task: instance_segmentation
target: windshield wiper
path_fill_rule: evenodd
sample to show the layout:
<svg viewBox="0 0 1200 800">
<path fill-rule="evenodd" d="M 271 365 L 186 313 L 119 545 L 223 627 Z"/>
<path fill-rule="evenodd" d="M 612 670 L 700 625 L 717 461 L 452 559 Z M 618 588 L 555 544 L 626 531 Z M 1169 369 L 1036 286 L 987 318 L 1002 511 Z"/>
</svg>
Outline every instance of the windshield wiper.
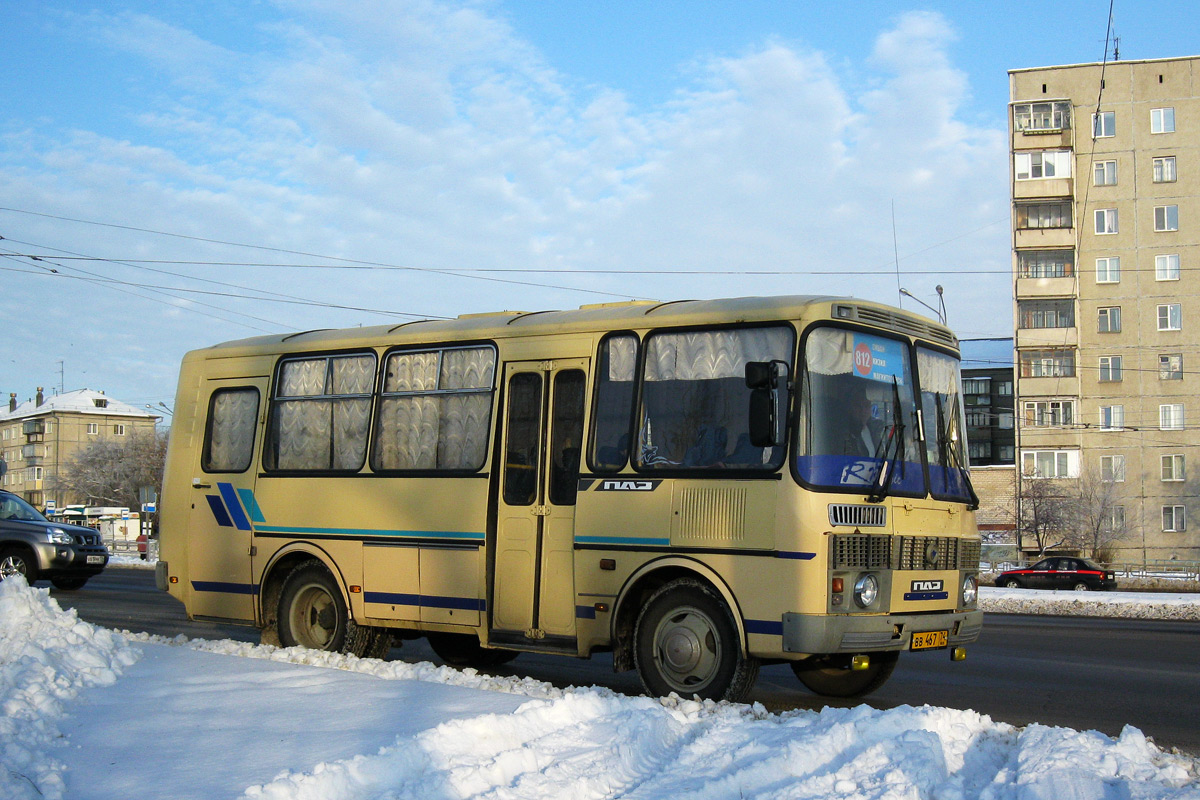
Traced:
<svg viewBox="0 0 1200 800">
<path fill-rule="evenodd" d="M 953 468 L 961 478 L 969 496 L 968 510 L 976 510 L 979 506 L 979 499 L 971 480 L 968 471 L 962 461 L 957 449 L 952 446 L 952 441 L 947 430 L 943 409 L 942 396 L 940 392 L 935 394 L 935 401 L 937 413 L 938 446 L 939 450 L 939 464 L 948 476 Z"/>
<path fill-rule="evenodd" d="M 887 495 L 895 475 L 894 460 L 903 463 L 905 454 L 904 428 L 900 406 L 900 397 L 896 377 L 893 375 L 893 399 L 892 426 L 877 448 L 874 458 L 882 461 L 872 481 L 871 488 L 866 498 L 869 503 L 880 503 Z M 889 458 L 887 454 L 891 449 L 895 454 Z"/>
</svg>

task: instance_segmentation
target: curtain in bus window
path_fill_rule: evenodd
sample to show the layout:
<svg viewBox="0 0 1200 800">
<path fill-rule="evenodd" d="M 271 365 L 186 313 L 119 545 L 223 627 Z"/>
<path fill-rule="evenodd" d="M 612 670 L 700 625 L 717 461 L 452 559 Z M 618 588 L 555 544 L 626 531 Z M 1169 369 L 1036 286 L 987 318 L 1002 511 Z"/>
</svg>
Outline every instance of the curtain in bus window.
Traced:
<svg viewBox="0 0 1200 800">
<path fill-rule="evenodd" d="M 317 396 L 323 394 L 326 380 L 326 360 L 322 359 L 285 362 L 282 367 L 277 395 L 283 397 Z"/>
<path fill-rule="evenodd" d="M 331 402 L 322 400 L 300 401 L 280 401 L 276 408 L 274 437 L 278 447 L 276 468 L 283 470 L 325 470 L 330 468 L 330 458 Z"/>
<path fill-rule="evenodd" d="M 247 469 L 251 463 L 258 409 L 259 392 L 253 388 L 219 390 L 212 395 L 208 432 L 203 468 L 210 472 L 241 472 Z"/>
<path fill-rule="evenodd" d="M 285 362 L 281 368 L 274 413 L 273 438 L 275 445 L 275 468 L 283 470 L 356 470 L 362 467 L 366 450 L 372 388 L 374 381 L 374 356 L 357 355 L 300 359 Z"/>
<path fill-rule="evenodd" d="M 790 327 L 765 327 L 652 334 L 647 338 L 641 414 L 639 418 L 637 464 L 643 468 L 672 468 L 775 469 L 783 460 L 784 448 L 758 448 L 750 444 L 748 427 L 750 390 L 745 385 L 746 362 L 780 360 L 790 364 L 794 338 Z"/>
<path fill-rule="evenodd" d="M 637 337 L 628 333 L 609 337 L 602 342 L 598 351 L 598 377 L 595 394 L 594 424 L 595 438 L 593 444 L 592 459 L 596 469 L 606 471 L 620 470 L 628 459 L 636 373 Z"/>
</svg>

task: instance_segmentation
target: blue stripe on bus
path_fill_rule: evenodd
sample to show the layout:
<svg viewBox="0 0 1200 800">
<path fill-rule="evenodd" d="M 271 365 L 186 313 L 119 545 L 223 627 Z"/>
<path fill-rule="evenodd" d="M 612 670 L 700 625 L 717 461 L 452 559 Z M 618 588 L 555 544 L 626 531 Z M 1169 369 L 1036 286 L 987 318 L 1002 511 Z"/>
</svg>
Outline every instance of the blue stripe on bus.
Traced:
<svg viewBox="0 0 1200 800">
<path fill-rule="evenodd" d="M 625 545 L 643 545 L 666 546 L 670 544 L 669 538 L 620 537 L 596 536 L 577 536 L 574 541 L 579 544 L 602 544 Z"/>
<path fill-rule="evenodd" d="M 390 536 L 404 538 L 424 538 L 457 539 L 476 541 L 482 541 L 486 538 L 483 532 L 432 531 L 371 529 L 274 526 L 256 525 L 254 530 L 265 533 L 287 533 L 301 535 L 377 536 Z"/>
<path fill-rule="evenodd" d="M 816 553 L 810 552 L 777 551 L 775 555 L 778 558 L 805 560 L 810 560 L 816 557 Z"/>
<path fill-rule="evenodd" d="M 194 591 L 211 592 L 244 595 L 254 595 L 258 594 L 258 586 L 253 584 L 249 584 L 209 581 L 191 581 L 192 587 Z"/>
<path fill-rule="evenodd" d="M 596 619 L 596 610 L 594 605 L 580 605 L 576 607 L 576 617 L 583 619 Z"/>
<path fill-rule="evenodd" d="M 206 499 L 215 518 L 218 525 L 222 527 L 233 527 L 233 524 L 220 497 L 213 495 L 206 495 Z"/>
<path fill-rule="evenodd" d="M 243 488 L 236 490 L 252 522 L 260 523 L 265 522 L 265 518 L 257 502 L 252 490 Z"/>
<path fill-rule="evenodd" d="M 409 594 L 378 592 L 364 592 L 364 601 L 370 603 L 417 606 L 421 607 L 462 610 L 485 611 L 487 606 L 483 599 L 442 596 L 429 596 L 417 594 Z"/>
<path fill-rule="evenodd" d="M 745 619 L 744 624 L 745 629 L 748 634 L 759 634 L 781 636 L 783 635 L 783 625 L 782 621 L 759 620 Z"/>
<path fill-rule="evenodd" d="M 231 483 L 221 482 L 217 485 L 234 524 L 238 530 L 248 531 L 251 530 L 250 522 L 243 511 L 235 490 Z"/>
<path fill-rule="evenodd" d="M 943 600 L 948 599 L 948 592 L 910 592 L 904 594 L 903 599 L 906 601 L 920 601 Z"/>
</svg>

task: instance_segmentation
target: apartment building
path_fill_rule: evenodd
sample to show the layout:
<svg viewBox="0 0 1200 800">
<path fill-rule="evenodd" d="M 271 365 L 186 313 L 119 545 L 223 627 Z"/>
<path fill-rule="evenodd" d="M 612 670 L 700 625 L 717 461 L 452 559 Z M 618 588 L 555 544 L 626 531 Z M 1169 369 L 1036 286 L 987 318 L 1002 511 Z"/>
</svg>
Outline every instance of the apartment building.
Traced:
<svg viewBox="0 0 1200 800">
<path fill-rule="evenodd" d="M 40 386 L 34 398 L 18 404 L 16 393 L 10 393 L 7 411 L 0 411 L 0 455 L 6 466 L 0 485 L 5 489 L 21 496 L 40 509 L 48 506 L 62 508 L 68 504 L 85 502 L 86 498 L 69 497 L 55 490 L 53 479 L 73 456 L 92 442 L 105 437 L 125 439 L 137 432 L 152 434 L 160 417 L 106 396 L 103 392 L 84 389 L 47 397 Z"/>
<path fill-rule="evenodd" d="M 1200 129 L 1200 57 L 1068 65 L 1010 71 L 1010 125 L 1018 469 L 1027 476 L 1101 482 L 1113 499 L 1106 524 L 1122 534 L 1115 557 L 1124 560 L 1200 560 L 1200 435 Z"/>
</svg>

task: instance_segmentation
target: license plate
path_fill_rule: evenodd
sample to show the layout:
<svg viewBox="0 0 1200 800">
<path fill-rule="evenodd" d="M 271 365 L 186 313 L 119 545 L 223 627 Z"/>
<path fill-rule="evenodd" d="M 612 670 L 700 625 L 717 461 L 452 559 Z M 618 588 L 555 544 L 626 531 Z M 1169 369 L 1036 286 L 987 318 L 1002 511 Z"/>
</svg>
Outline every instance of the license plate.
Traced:
<svg viewBox="0 0 1200 800">
<path fill-rule="evenodd" d="M 916 632 L 912 633 L 911 649 L 916 650 L 944 648 L 948 646 L 948 631 L 933 631 L 929 632 Z"/>
<path fill-rule="evenodd" d="M 101 564 L 105 563 L 105 557 L 100 555 L 88 555 L 86 558 L 86 562 L 89 564 Z"/>
</svg>

